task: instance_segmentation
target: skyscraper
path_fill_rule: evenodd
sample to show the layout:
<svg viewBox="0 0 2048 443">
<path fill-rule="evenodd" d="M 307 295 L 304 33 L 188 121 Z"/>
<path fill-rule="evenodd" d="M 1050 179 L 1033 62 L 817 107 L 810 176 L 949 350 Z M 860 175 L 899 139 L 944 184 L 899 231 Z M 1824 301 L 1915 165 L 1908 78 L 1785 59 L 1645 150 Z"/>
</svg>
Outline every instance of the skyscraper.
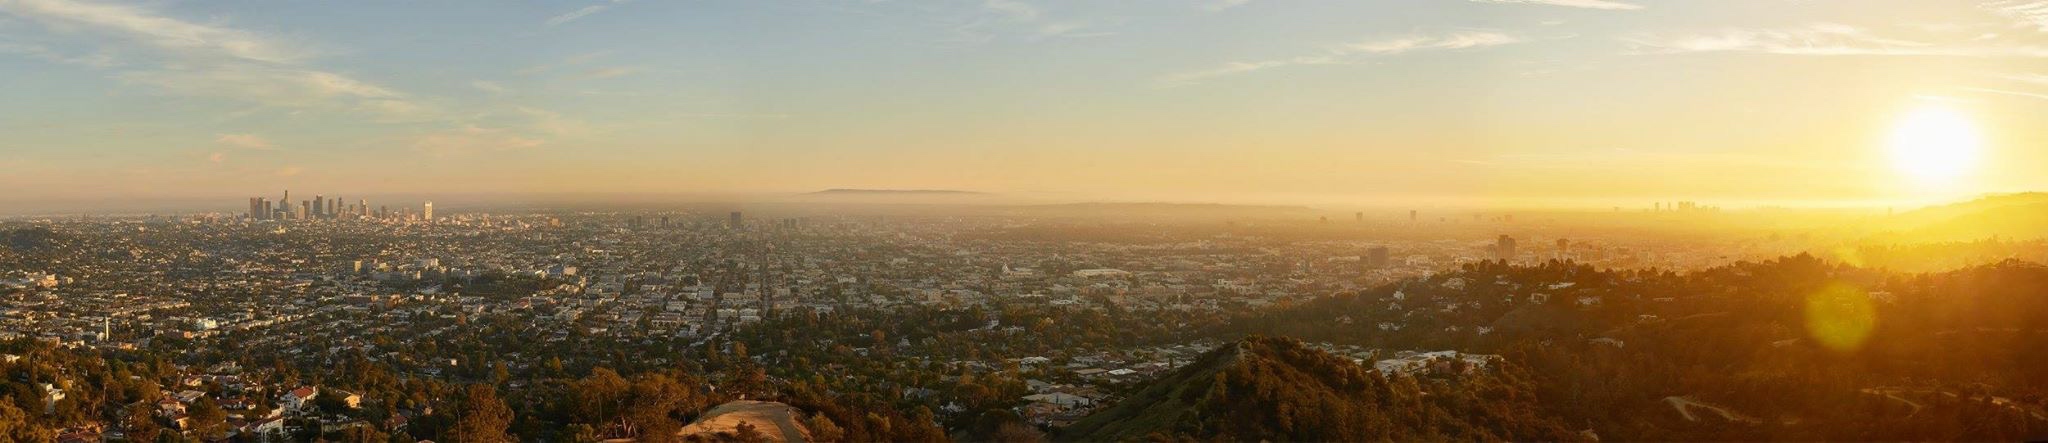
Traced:
<svg viewBox="0 0 2048 443">
<path fill-rule="evenodd" d="M 432 222 L 434 219 L 434 209 L 433 202 L 429 201 L 426 201 L 423 206 L 422 220 Z"/>
<path fill-rule="evenodd" d="M 1507 235 L 1500 235 L 1497 240 L 1494 246 L 1494 251 L 1498 259 L 1504 261 L 1512 261 L 1516 253 L 1516 243 L 1515 239 Z"/>
<path fill-rule="evenodd" d="M 741 229 L 743 221 L 741 212 L 737 211 L 734 211 L 729 214 L 729 223 L 728 227 L 731 229 Z"/>
</svg>

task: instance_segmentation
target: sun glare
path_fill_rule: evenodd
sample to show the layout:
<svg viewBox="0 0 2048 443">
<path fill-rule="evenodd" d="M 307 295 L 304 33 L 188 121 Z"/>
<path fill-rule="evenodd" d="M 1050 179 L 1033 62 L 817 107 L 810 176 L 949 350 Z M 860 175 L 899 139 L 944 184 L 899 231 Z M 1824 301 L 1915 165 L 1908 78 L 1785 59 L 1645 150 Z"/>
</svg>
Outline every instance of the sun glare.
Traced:
<svg viewBox="0 0 2048 443">
<path fill-rule="evenodd" d="M 1972 122 L 1963 114 L 1943 106 L 1925 106 L 1909 112 L 1896 124 L 1889 142 L 1893 164 L 1901 172 L 1923 183 L 1950 183 L 1969 173 L 1976 165 L 1981 147 L 1981 138 Z"/>
</svg>

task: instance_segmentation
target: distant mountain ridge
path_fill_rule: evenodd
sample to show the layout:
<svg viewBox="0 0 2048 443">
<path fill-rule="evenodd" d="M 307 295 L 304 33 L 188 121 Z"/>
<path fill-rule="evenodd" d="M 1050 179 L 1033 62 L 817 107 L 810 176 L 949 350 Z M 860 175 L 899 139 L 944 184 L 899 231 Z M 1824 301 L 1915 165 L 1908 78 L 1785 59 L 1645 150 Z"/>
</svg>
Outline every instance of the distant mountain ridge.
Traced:
<svg viewBox="0 0 2048 443">
<path fill-rule="evenodd" d="M 1959 241 L 1980 239 L 1994 236 L 2010 239 L 2030 239 L 2048 237 L 2048 193 L 2027 192 L 1986 196 L 1974 200 L 1920 209 L 1899 214 L 1884 224 L 1888 230 L 1914 240 L 1933 241 Z"/>
<path fill-rule="evenodd" d="M 869 189 L 847 188 L 835 188 L 811 192 L 805 195 L 983 195 L 988 194 L 983 192 L 956 190 L 928 189 Z"/>
</svg>

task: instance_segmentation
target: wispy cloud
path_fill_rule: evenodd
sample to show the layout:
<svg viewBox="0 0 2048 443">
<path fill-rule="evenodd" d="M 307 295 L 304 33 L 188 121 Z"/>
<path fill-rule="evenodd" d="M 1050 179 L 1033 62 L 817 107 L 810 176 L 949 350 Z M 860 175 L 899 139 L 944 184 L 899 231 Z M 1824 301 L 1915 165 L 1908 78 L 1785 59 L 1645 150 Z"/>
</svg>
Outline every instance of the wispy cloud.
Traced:
<svg viewBox="0 0 2048 443">
<path fill-rule="evenodd" d="M 630 2 L 632 0 L 609 0 L 608 2 L 586 6 L 573 11 L 553 16 L 545 21 L 545 25 L 549 27 L 557 26 L 605 11 L 616 6 Z"/>
<path fill-rule="evenodd" d="M 425 123 L 446 129 L 421 132 L 407 138 L 416 150 L 437 156 L 487 150 L 531 148 L 545 143 L 540 137 L 572 134 L 579 130 L 580 121 L 558 114 L 523 108 L 501 109 L 445 109 L 435 101 L 342 73 L 315 67 L 311 61 L 313 50 L 254 32 L 228 27 L 220 22 L 202 23 L 179 19 L 142 6 L 62 0 L 0 0 L 0 15 L 10 15 L 45 26 L 49 36 L 88 36 L 94 42 L 121 49 L 122 61 L 115 62 L 109 57 L 70 57 L 29 42 L 0 42 L 0 53 L 17 53 L 59 62 L 87 65 L 113 70 L 109 77 L 125 84 L 143 86 L 165 94 L 221 99 L 279 108 L 333 112 L 366 116 L 374 123 Z M 233 150 L 273 150 L 275 145 L 256 134 L 221 134 L 213 141 L 220 147 L 206 158 L 217 163 L 229 159 Z M 502 93 L 506 88 L 492 81 L 475 81 L 470 86 L 487 92 Z M 626 75 L 632 68 L 611 68 L 588 73 L 599 77 Z M 280 175 L 296 175 L 300 170 L 294 166 L 276 171 Z M 571 63 L 582 63 L 596 54 L 572 58 Z M 480 121 L 502 121 L 503 125 L 479 125 Z M 103 49 L 99 55 L 117 52 Z M 625 3 L 617 0 L 604 6 Z"/>
<path fill-rule="evenodd" d="M 1637 4 L 1606 0 L 1470 0 L 1480 3 L 1510 4 L 1540 5 L 1609 10 L 1634 10 L 1643 9 L 1643 6 Z"/>
<path fill-rule="evenodd" d="M 473 125 L 468 125 L 452 130 L 421 134 L 413 139 L 412 147 L 415 151 L 429 155 L 441 157 L 472 154 L 480 152 L 529 149 L 544 145 L 544 140 L 523 136 L 509 130 L 500 128 L 486 128 Z"/>
<path fill-rule="evenodd" d="M 275 145 L 268 140 L 256 134 L 219 134 L 215 141 L 218 144 L 226 147 L 255 150 L 271 150 L 275 149 Z"/>
<path fill-rule="evenodd" d="M 519 107 L 515 110 L 522 116 L 528 120 L 527 126 L 532 128 L 536 132 L 552 136 L 572 136 L 585 134 L 590 131 L 590 124 L 581 120 L 570 118 L 560 113 L 532 107 Z"/>
<path fill-rule="evenodd" d="M 1016 0 L 984 0 L 982 7 L 990 11 L 995 12 L 1017 21 L 1030 21 L 1038 19 L 1042 13 L 1036 6 Z"/>
<path fill-rule="evenodd" d="M 977 2 L 938 2 L 918 3 L 913 7 L 910 2 L 889 8 L 895 13 L 934 17 L 923 22 L 941 28 L 946 35 L 936 43 L 948 47 L 962 47 L 988 43 L 1002 37 L 1010 37 L 1026 41 L 1041 41 L 1058 38 L 1076 38 L 1115 35 L 1114 31 L 1105 28 L 1121 24 L 1122 18 L 1098 15 L 1079 15 L 1066 11 L 1045 8 L 1039 4 L 1017 0 L 981 0 Z M 892 14 L 887 12 L 873 12 L 877 14 Z M 964 10 L 956 5 L 966 5 Z"/>
<path fill-rule="evenodd" d="M 507 88 L 497 82 L 485 80 L 477 80 L 470 83 L 473 88 L 492 94 L 504 94 L 510 92 Z"/>
<path fill-rule="evenodd" d="M 2048 48 L 2032 45 L 1997 44 L 1978 40 L 1962 43 L 1934 43 L 1882 37 L 1858 27 L 1829 23 L 1818 23 L 1801 27 L 1781 29 L 1731 29 L 1713 33 L 1682 35 L 1638 34 L 1621 38 L 1629 47 L 1629 54 L 1665 54 L 1723 52 L 1826 56 L 1940 56 L 1963 57 L 2048 57 Z"/>
<path fill-rule="evenodd" d="M 30 56 L 54 62 L 100 68 L 110 68 L 122 65 L 109 51 L 103 50 L 92 54 L 80 56 L 68 55 L 43 45 L 17 42 L 0 42 L 0 54 L 16 54 Z"/>
<path fill-rule="evenodd" d="M 1969 92 L 2009 96 L 2020 97 L 2035 99 L 2048 100 L 2048 94 L 1990 88 L 1974 87 L 1963 87 L 1958 90 Z"/>
<path fill-rule="evenodd" d="M 1987 2 L 1982 4 L 1985 8 L 2017 21 L 2019 25 L 2031 27 L 2040 32 L 2048 32 L 2048 0 L 1999 0 Z"/>
<path fill-rule="evenodd" d="M 108 68 L 125 67 L 112 76 L 129 84 L 146 85 L 171 94 L 224 98 L 267 105 L 300 108 L 325 107 L 380 114 L 380 118 L 415 118 L 428 107 L 399 92 L 339 73 L 309 67 L 303 62 L 315 51 L 244 30 L 177 19 L 135 6 L 59 0 L 0 0 L 0 11 L 42 24 L 61 34 L 91 34 L 139 46 L 139 66 L 85 59 L 77 62 Z"/>
<path fill-rule="evenodd" d="M 2048 85 L 2048 74 L 2022 73 L 2008 73 L 2004 74 L 1995 74 L 1994 77 L 2009 80 L 2042 85 Z"/>
<path fill-rule="evenodd" d="M 601 68 L 588 71 L 583 74 L 583 78 L 590 79 L 600 79 L 620 77 L 638 72 L 638 68 L 630 67 L 608 67 L 606 68 Z"/>
<path fill-rule="evenodd" d="M 134 6 L 102 4 L 63 0 L 0 0 L 0 10 L 66 29 L 75 28 L 90 29 L 166 50 L 198 55 L 215 56 L 274 63 L 289 63 L 303 58 L 310 51 L 288 45 L 245 31 L 217 26 L 194 23 L 161 16 Z"/>
<path fill-rule="evenodd" d="M 1398 55 L 1418 51 L 1467 49 L 1502 45 L 1522 42 L 1521 38 L 1499 32 L 1483 31 L 1463 31 L 1437 36 L 1408 36 L 1386 39 L 1365 41 L 1331 47 L 1320 53 L 1277 59 L 1232 62 L 1210 69 L 1171 74 L 1158 78 L 1156 84 L 1161 87 L 1174 87 L 1192 85 L 1209 79 L 1289 66 L 1342 64 L 1355 63 L 1359 57 Z"/>
<path fill-rule="evenodd" d="M 573 67 L 585 65 L 611 54 L 612 50 L 581 53 L 565 57 L 559 61 L 532 65 L 517 69 L 515 73 L 521 75 L 536 75 Z"/>
<path fill-rule="evenodd" d="M 227 159 L 230 151 L 273 151 L 277 149 L 270 141 L 256 134 L 219 134 L 215 140 L 215 144 L 225 149 L 216 150 L 210 153 L 207 158 L 212 163 L 224 163 Z"/>
<path fill-rule="evenodd" d="M 1213 0 L 1201 5 L 1200 8 L 1204 10 L 1213 12 L 1226 10 L 1249 4 L 1253 0 Z"/>
</svg>

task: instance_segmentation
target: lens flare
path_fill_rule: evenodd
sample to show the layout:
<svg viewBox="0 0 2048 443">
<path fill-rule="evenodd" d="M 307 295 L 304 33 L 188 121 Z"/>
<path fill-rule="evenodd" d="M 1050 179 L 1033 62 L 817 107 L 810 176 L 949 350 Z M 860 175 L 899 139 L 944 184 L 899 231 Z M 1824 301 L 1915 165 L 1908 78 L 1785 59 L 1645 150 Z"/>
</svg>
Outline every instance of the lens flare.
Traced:
<svg viewBox="0 0 2048 443">
<path fill-rule="evenodd" d="M 1866 292 L 1847 284 L 1835 283 L 1807 296 L 1805 306 L 1806 329 L 1810 337 L 1823 346 L 1838 352 L 1849 353 L 1860 349 L 1874 330 L 1878 320 L 1875 308 Z"/>
</svg>

